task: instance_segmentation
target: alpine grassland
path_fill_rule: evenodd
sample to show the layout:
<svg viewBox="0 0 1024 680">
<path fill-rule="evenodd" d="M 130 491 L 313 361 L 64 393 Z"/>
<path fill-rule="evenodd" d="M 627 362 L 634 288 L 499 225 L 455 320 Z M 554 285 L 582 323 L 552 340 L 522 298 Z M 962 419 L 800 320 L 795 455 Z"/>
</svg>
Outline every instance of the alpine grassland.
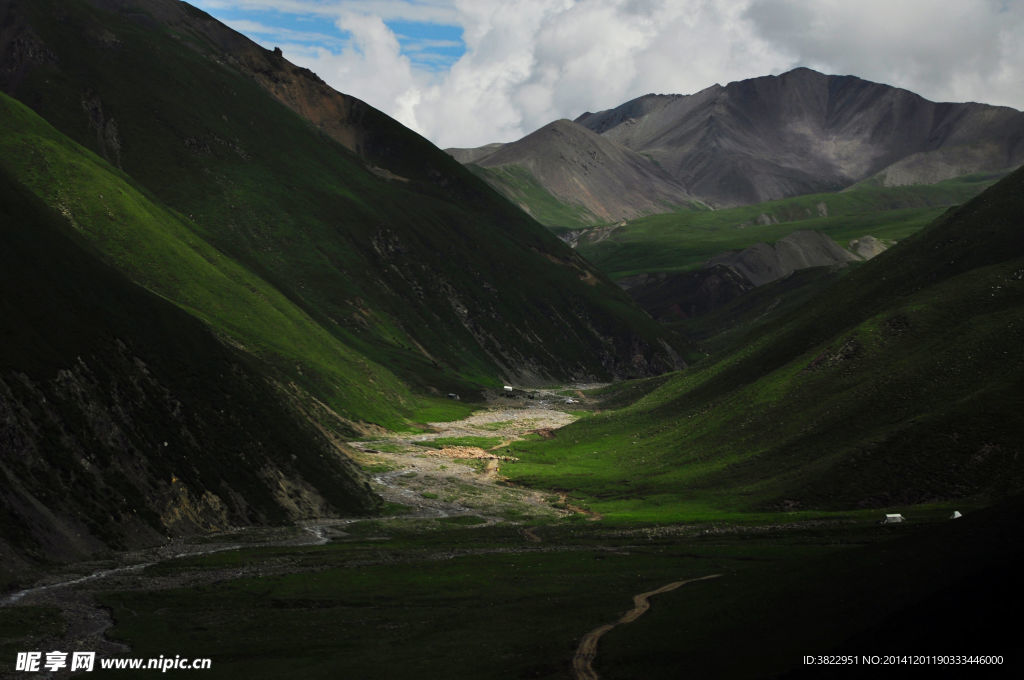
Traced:
<svg viewBox="0 0 1024 680">
<path fill-rule="evenodd" d="M 22 8 L 36 33 L 55 54 L 55 60 L 37 65 L 19 82 L 16 96 L 62 133 L 105 159 L 152 201 L 174 214 L 179 226 L 273 288 L 337 341 L 366 360 L 359 383 L 380 386 L 380 405 L 364 400 L 366 419 L 390 426 L 408 405 L 392 375 L 421 395 L 479 391 L 515 377 L 562 379 L 650 373 L 675 363 L 659 341 L 677 342 L 582 259 L 442 151 L 373 108 L 328 89 L 314 74 L 293 66 L 196 11 L 156 1 L 133 11 L 114 10 L 83 0 L 32 3 Z M 338 115 L 318 124 L 319 107 L 337 107 Z M 646 367 L 635 365 L 634 341 L 643 345 Z M 355 139 L 346 147 L 326 130 L 330 125 L 343 127 L 339 139 Z"/>
<path fill-rule="evenodd" d="M 149 577 L 168 581 L 186 575 L 204 585 L 150 591 L 111 591 L 99 596 L 117 619 L 110 635 L 144 657 L 178 652 L 213 658 L 218 678 L 269 678 L 296 672 L 311 678 L 333 677 L 339 667 L 363 677 L 570 678 L 577 644 L 589 630 L 618 621 L 634 596 L 676 581 L 714 576 L 652 598 L 650 610 L 633 622 L 616 626 L 601 639 L 592 668 L 604 678 L 678 678 L 682 668 L 708 678 L 763 678 L 800 670 L 806 654 L 885 654 L 886 634 L 898 631 L 908 654 L 959 644 L 972 649 L 1005 649 L 1014 636 L 1006 629 L 991 636 L 992 626 L 929 627 L 929 616 L 968 617 L 1012 612 L 1020 592 L 994 594 L 987 584 L 1021 562 L 1019 542 L 1012 540 L 1015 506 L 1007 505 L 950 522 L 946 513 L 918 512 L 913 525 L 880 528 L 874 518 L 784 524 L 784 516 L 752 527 L 703 522 L 664 530 L 651 526 L 625 527 L 587 521 L 538 525 L 530 530 L 541 542 L 530 542 L 522 530 L 512 525 L 454 527 L 440 520 L 368 521 L 352 526 L 348 537 L 323 547 L 250 549 L 173 561 L 146 569 Z"/>
<path fill-rule="evenodd" d="M 948 499 L 972 499 L 980 504 L 1010 493 L 1022 483 L 1020 457 L 1022 357 L 1018 349 L 1024 336 L 1024 232 L 1021 228 L 1023 171 L 1016 172 L 982 195 L 940 217 L 932 225 L 835 281 L 804 305 L 732 342 L 731 349 L 671 378 L 645 383 L 654 388 L 630 404 L 562 428 L 554 439 L 516 444 L 514 451 L 521 461 L 504 469 L 515 482 L 574 491 L 593 510 L 610 519 L 681 520 L 692 513 L 843 509 L 905 505 Z"/>
<path fill-rule="evenodd" d="M 411 411 L 412 398 L 407 387 L 384 368 L 365 359 L 322 328 L 310 315 L 265 281 L 218 250 L 186 226 L 187 218 L 161 205 L 110 164 L 59 133 L 24 105 L 0 93 L 0 113 L 6 121 L 0 132 L 0 165 L 68 219 L 93 246 L 135 281 L 204 320 L 228 341 L 266 361 L 283 380 L 293 381 L 320 396 L 339 413 L 352 420 L 369 420 L 398 427 Z"/>
<path fill-rule="evenodd" d="M 0 300 L 3 346 L 0 356 L 0 404 L 4 424 L 0 461 L 6 479 L 0 512 L 0 582 L 28 577 L 30 566 L 82 559 L 97 552 L 128 548 L 139 541 L 163 542 L 170 532 L 190 534 L 230 525 L 289 522 L 301 513 L 297 505 L 319 506 L 322 512 L 372 513 L 382 505 L 359 472 L 286 397 L 255 356 L 224 344 L 205 323 L 155 293 L 143 289 L 97 255 L 93 242 L 0 167 L 0 287 L 9 293 Z"/>
<path fill-rule="evenodd" d="M 694 343 L 694 351 L 709 356 L 720 356 L 738 344 L 746 341 L 756 330 L 803 306 L 838 279 L 858 267 L 859 263 L 853 262 L 841 267 L 812 267 L 795 271 L 788 276 L 752 289 L 721 307 L 691 318 L 666 321 L 665 325 L 685 335 Z"/>
<path fill-rule="evenodd" d="M 844 192 L 807 195 L 734 208 L 672 212 L 629 221 L 597 239 L 588 239 L 586 229 L 580 231 L 578 251 L 615 279 L 639 273 L 686 271 L 697 268 L 713 256 L 729 250 L 740 250 L 761 242 L 772 243 L 799 229 L 822 231 L 844 248 L 853 239 L 869 235 L 887 242 L 902 240 L 927 225 L 947 208 L 972 198 L 994 182 L 999 175 L 971 175 L 930 185 L 895 187 L 858 186 Z M 569 230 L 558 229 L 563 235 Z"/>
<path fill-rule="evenodd" d="M 500 445 L 504 440 L 502 437 L 493 437 L 466 436 L 462 437 L 447 437 L 437 438 L 423 442 L 423 445 L 434 448 L 441 448 L 449 446 L 469 446 L 487 449 Z"/>
<path fill-rule="evenodd" d="M 510 165 L 487 168 L 472 164 L 467 167 L 477 175 L 501 186 L 506 197 L 543 225 L 571 228 L 579 228 L 593 224 L 593 217 L 585 208 L 568 204 L 560 200 L 545 189 L 526 168 L 516 165 Z"/>
</svg>

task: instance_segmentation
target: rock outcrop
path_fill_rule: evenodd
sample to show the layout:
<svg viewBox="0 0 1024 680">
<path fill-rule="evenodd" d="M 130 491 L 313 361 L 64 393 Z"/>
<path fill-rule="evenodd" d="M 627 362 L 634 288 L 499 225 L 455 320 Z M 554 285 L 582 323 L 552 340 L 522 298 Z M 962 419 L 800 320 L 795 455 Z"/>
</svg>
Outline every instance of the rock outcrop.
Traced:
<svg viewBox="0 0 1024 680">
<path fill-rule="evenodd" d="M 699 317 L 722 307 L 756 288 L 785 278 L 798 271 L 815 267 L 842 267 L 851 262 L 867 259 L 886 249 L 875 237 L 868 236 L 852 241 L 851 248 L 858 247 L 856 254 L 842 248 L 826 235 L 816 231 L 796 231 L 773 244 L 760 243 L 739 251 L 727 251 L 708 260 L 701 269 L 687 272 L 643 274 L 624 278 L 617 281 L 631 297 L 654 317 L 663 321 L 675 321 Z"/>
<path fill-rule="evenodd" d="M 797 231 L 771 245 L 759 243 L 740 251 L 731 251 L 711 258 L 705 266 L 725 265 L 740 274 L 756 287 L 784 277 L 797 270 L 811 267 L 843 264 L 861 259 L 839 246 L 828 236 L 816 231 Z"/>
<path fill-rule="evenodd" d="M 870 235 L 865 236 L 849 241 L 849 250 L 858 257 L 863 260 L 868 260 L 884 252 L 889 247 L 884 242 Z"/>
</svg>

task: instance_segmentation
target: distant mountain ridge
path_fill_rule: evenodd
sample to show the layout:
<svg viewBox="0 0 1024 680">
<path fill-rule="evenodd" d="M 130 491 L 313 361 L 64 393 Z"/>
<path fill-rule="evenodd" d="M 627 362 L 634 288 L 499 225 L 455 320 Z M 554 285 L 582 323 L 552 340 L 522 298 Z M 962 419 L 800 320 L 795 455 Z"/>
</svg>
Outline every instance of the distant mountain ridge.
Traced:
<svg viewBox="0 0 1024 680">
<path fill-rule="evenodd" d="M 666 175 L 691 197 L 719 208 L 818 192 L 838 191 L 864 181 L 890 186 L 935 182 L 975 172 L 1009 171 L 1024 162 L 1024 113 L 1011 108 L 974 103 L 934 103 L 909 91 L 851 76 L 826 75 L 802 67 L 777 76 L 768 76 L 712 86 L 692 95 L 646 95 L 604 111 L 583 113 L 574 123 L 639 156 L 650 171 Z M 489 170 L 514 162 L 528 168 L 530 158 L 501 161 L 504 148 L 521 146 L 522 140 L 487 151 L 460 150 L 458 156 Z M 543 150 L 548 157 L 570 153 L 561 145 Z M 538 176 L 537 180 L 556 196 L 562 195 Z M 583 205 L 583 198 L 568 196 L 565 201 Z M 634 209 L 644 213 L 645 207 L 638 202 Z M 501 182 L 491 181 L 501 191 Z"/>
<path fill-rule="evenodd" d="M 501 168 L 511 166 L 523 168 L 546 190 L 562 201 L 580 205 L 582 218 L 591 222 L 611 222 L 658 212 L 695 201 L 681 184 L 644 156 L 569 120 L 557 120 L 515 142 L 494 147 L 482 147 L 480 156 L 472 152 L 460 155 L 481 167 L 494 169 L 498 172 L 484 176 L 527 211 L 532 212 L 528 195 L 524 195 L 512 176 L 500 173 Z"/>
</svg>

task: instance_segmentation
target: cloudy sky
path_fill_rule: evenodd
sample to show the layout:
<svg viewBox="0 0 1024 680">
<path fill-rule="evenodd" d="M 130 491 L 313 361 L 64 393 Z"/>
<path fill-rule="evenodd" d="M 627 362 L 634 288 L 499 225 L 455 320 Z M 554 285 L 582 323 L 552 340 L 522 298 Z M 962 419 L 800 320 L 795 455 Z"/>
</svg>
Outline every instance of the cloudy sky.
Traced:
<svg viewBox="0 0 1024 680">
<path fill-rule="evenodd" d="M 311 69 L 337 89 L 369 102 L 445 148 L 514 140 L 550 121 L 612 107 L 649 92 L 690 94 L 711 85 L 807 66 L 826 73 L 852 75 L 907 88 L 935 101 L 975 101 L 1024 108 L 1024 0 L 640 0 L 188 0 L 268 48 L 280 45 L 287 59 Z"/>
</svg>

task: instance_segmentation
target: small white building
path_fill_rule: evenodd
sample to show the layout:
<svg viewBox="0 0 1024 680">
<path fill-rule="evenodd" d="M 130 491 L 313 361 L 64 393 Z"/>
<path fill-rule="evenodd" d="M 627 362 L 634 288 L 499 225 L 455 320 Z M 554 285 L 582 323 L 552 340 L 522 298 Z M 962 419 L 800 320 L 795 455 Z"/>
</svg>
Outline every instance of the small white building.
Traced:
<svg viewBox="0 0 1024 680">
<path fill-rule="evenodd" d="M 889 512 L 882 521 L 881 524 L 890 524 L 901 523 L 905 521 L 905 518 L 901 514 L 897 513 L 893 514 Z"/>
<path fill-rule="evenodd" d="M 506 392 L 512 392 L 514 388 L 513 387 L 508 385 L 504 385 L 502 389 Z"/>
</svg>

